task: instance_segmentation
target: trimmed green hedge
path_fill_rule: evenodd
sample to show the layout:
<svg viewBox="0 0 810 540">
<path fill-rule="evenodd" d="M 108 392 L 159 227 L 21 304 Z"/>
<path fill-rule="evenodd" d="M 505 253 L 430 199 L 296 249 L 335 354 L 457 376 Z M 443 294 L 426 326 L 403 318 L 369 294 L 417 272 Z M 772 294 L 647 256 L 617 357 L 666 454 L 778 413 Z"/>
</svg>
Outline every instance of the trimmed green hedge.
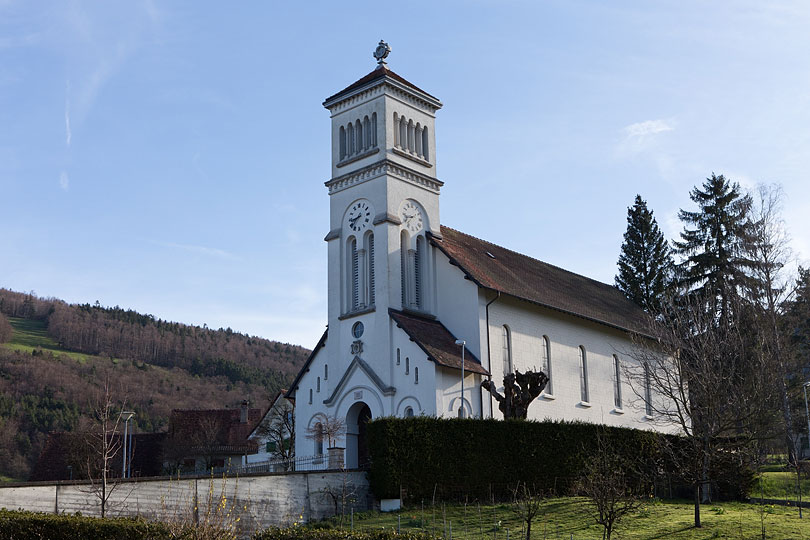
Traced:
<svg viewBox="0 0 810 540">
<path fill-rule="evenodd" d="M 269 529 L 256 534 L 252 539 L 257 540 L 436 540 L 427 534 L 408 532 L 397 533 L 392 530 L 354 531 L 330 529 L 316 529 L 301 527 L 294 527 L 282 529 Z"/>
<path fill-rule="evenodd" d="M 570 494 L 582 472 L 585 458 L 596 451 L 597 431 L 603 434 L 609 445 L 621 455 L 638 457 L 645 467 L 654 468 L 659 457 L 660 439 L 656 433 L 645 431 L 574 422 L 544 422 L 513 420 L 441 419 L 429 417 L 403 418 L 382 418 L 374 420 L 368 424 L 368 443 L 372 463 L 369 478 L 371 487 L 377 498 L 398 498 L 402 487 L 404 498 L 412 500 L 430 500 L 434 495 L 440 499 L 469 497 L 487 501 L 507 499 L 519 481 L 539 490 L 559 494 Z"/>
<path fill-rule="evenodd" d="M 174 539 L 166 525 L 141 519 L 119 518 L 109 518 L 105 519 L 66 515 L 54 515 L 17 511 L 0 510 L 0 538 L 7 540 L 88 540 L 167 540 Z"/>
</svg>

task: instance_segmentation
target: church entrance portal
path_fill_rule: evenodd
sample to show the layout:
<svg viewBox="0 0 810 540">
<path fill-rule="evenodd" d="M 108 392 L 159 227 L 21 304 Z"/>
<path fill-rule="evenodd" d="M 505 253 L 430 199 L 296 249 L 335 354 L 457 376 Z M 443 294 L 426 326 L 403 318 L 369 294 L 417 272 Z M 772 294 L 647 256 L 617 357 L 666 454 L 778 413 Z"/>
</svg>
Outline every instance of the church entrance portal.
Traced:
<svg viewBox="0 0 810 540">
<path fill-rule="evenodd" d="M 346 464 L 347 468 L 353 468 L 364 467 L 368 465 L 369 458 L 367 438 L 367 425 L 371 418 L 371 412 L 369 406 L 363 402 L 357 402 L 348 410 L 346 418 Z"/>
</svg>

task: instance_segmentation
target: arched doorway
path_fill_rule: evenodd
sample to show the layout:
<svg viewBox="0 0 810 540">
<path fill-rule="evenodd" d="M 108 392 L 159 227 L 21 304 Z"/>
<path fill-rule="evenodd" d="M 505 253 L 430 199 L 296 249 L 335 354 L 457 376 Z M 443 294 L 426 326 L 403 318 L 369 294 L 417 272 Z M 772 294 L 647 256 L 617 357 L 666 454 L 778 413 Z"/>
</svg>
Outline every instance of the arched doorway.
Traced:
<svg viewBox="0 0 810 540">
<path fill-rule="evenodd" d="M 369 456 L 366 430 L 368 422 L 372 419 L 371 411 L 368 405 L 363 402 L 357 402 L 350 407 L 347 413 L 346 420 L 346 445 L 345 456 L 347 468 L 357 468 L 368 464 Z"/>
</svg>

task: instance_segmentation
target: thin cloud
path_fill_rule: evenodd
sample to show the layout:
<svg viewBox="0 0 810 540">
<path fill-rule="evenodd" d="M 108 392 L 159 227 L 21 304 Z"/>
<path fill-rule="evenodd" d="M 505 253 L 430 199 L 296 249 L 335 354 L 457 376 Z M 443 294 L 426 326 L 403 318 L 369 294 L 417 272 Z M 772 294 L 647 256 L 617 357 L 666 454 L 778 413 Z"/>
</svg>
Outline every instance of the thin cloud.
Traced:
<svg viewBox="0 0 810 540">
<path fill-rule="evenodd" d="M 68 175 L 65 171 L 61 171 L 59 178 L 59 184 L 60 188 L 64 191 L 68 191 L 69 187 L 69 179 Z"/>
<path fill-rule="evenodd" d="M 650 147 L 655 139 L 662 133 L 673 131 L 674 127 L 672 122 L 661 119 L 657 119 L 634 123 L 624 127 L 621 131 L 622 137 L 617 149 L 620 154 L 625 155 L 636 154 L 646 150 Z"/>
<path fill-rule="evenodd" d="M 233 254 L 221 249 L 204 246 L 185 244 L 174 243 L 158 242 L 157 244 L 166 248 L 177 249 L 197 254 L 224 259 L 232 259 L 230 260 L 239 259 Z"/>
</svg>

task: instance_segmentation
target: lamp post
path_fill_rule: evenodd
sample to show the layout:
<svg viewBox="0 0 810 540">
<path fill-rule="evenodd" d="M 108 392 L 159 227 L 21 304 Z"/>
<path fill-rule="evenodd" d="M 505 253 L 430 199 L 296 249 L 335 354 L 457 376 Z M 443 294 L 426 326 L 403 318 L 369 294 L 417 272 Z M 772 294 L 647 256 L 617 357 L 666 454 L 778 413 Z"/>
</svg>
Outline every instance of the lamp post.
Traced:
<svg viewBox="0 0 810 540">
<path fill-rule="evenodd" d="M 129 422 L 131 418 L 136 414 L 132 411 L 122 411 L 120 416 L 124 418 L 125 426 L 124 425 L 123 443 L 123 455 L 122 474 L 122 478 L 128 478 L 128 457 L 131 459 L 131 456 L 128 456 L 128 429 Z M 131 440 L 131 434 L 130 437 Z"/>
<path fill-rule="evenodd" d="M 808 426 L 808 448 L 810 448 L 810 408 L 808 408 L 808 402 L 807 391 L 810 386 L 810 382 L 805 382 L 803 385 L 804 394 L 806 411 L 806 415 Z"/>
<path fill-rule="evenodd" d="M 466 341 L 459 339 L 455 341 L 455 344 L 461 347 L 461 360 L 462 358 L 461 367 L 461 402 L 458 414 L 460 418 L 464 418 L 464 373 L 465 349 Z"/>
</svg>

